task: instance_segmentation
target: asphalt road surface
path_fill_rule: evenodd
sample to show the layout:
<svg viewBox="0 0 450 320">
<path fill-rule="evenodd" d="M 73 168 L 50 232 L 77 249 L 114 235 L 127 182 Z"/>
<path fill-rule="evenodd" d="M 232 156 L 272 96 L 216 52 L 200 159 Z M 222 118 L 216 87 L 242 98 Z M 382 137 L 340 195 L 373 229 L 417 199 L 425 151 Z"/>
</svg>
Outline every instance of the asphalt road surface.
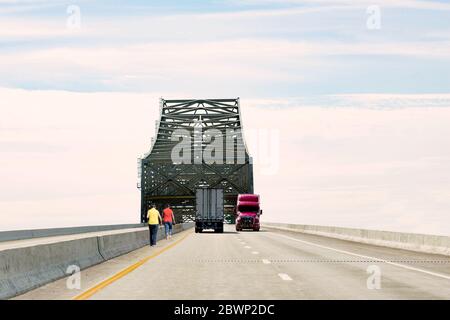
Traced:
<svg viewBox="0 0 450 320">
<path fill-rule="evenodd" d="M 292 232 L 280 231 L 264 228 L 259 232 L 248 231 L 234 232 L 234 226 L 227 225 L 223 234 L 206 233 L 195 234 L 192 229 L 175 235 L 173 239 L 160 241 L 155 248 L 146 247 L 81 272 L 81 289 L 73 289 L 73 279 L 62 279 L 16 298 L 19 299 L 196 299 L 342 299 L 450 299 L 450 257 L 417 253 Z"/>
</svg>

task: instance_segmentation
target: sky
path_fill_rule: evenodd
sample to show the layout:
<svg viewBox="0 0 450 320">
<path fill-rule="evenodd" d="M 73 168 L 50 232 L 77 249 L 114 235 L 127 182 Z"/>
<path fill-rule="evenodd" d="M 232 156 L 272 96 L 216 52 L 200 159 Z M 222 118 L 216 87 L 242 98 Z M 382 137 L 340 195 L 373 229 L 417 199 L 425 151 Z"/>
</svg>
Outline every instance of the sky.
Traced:
<svg viewBox="0 0 450 320">
<path fill-rule="evenodd" d="M 158 115 L 158 98 L 241 98 L 245 134 L 255 162 L 255 189 L 263 199 L 265 220 L 450 235 L 450 3 L 446 1 L 397 0 L 308 0 L 122 1 L 0 0 L 0 230 L 137 222 L 139 215 L 136 158 L 148 151 Z"/>
</svg>

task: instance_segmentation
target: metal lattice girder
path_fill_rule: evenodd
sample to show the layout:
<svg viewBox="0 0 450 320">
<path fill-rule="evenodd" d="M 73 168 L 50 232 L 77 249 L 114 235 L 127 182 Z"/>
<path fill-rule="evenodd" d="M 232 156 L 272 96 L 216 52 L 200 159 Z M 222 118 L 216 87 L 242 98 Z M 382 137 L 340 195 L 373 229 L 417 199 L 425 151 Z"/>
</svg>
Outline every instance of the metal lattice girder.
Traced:
<svg viewBox="0 0 450 320">
<path fill-rule="evenodd" d="M 148 204 L 153 203 L 160 209 L 167 203 L 173 206 L 178 222 L 193 221 L 195 214 L 195 190 L 200 187 L 223 188 L 225 195 L 225 210 L 231 215 L 238 193 L 253 193 L 253 169 L 250 157 L 243 136 L 239 99 L 166 100 L 160 99 L 160 118 L 156 126 L 156 137 L 152 141 L 151 151 L 139 162 L 141 197 L 141 221 L 145 221 Z M 218 153 L 221 161 L 210 162 L 200 157 L 198 152 L 204 152 L 213 138 L 208 139 L 208 132 L 214 132 L 214 139 L 221 139 L 223 148 L 223 154 Z M 179 163 L 173 160 L 173 151 L 180 142 L 181 136 L 176 135 L 181 129 L 185 136 L 191 137 L 189 155 L 184 162 Z M 200 131 L 202 136 L 196 140 L 195 135 Z"/>
</svg>

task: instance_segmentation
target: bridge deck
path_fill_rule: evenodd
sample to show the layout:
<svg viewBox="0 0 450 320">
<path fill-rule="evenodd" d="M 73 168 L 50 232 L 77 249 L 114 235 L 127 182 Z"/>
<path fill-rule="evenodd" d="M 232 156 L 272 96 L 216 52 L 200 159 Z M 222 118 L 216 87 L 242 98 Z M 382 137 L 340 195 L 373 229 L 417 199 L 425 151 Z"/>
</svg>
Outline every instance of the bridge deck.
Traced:
<svg viewBox="0 0 450 320">
<path fill-rule="evenodd" d="M 67 290 L 65 278 L 21 296 L 16 299 L 69 299 L 91 288 L 90 299 L 424 299 L 450 299 L 450 257 L 426 254 L 369 245 L 311 235 L 265 229 L 260 232 L 234 232 L 231 226 L 227 226 L 225 234 L 196 234 L 189 230 L 176 235 L 169 241 L 160 241 L 155 249 L 147 247 L 85 270 L 82 274 L 82 290 Z M 103 288 L 95 285 L 112 276 L 146 257 L 150 257 L 146 263 Z M 381 289 L 367 289 L 368 266 L 377 266 L 381 273 Z"/>
</svg>

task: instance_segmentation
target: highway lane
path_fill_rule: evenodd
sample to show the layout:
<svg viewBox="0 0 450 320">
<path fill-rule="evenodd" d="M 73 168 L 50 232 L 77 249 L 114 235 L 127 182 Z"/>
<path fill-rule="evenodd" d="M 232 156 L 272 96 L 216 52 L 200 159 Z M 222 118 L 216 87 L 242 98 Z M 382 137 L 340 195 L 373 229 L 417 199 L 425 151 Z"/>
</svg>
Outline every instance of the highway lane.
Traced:
<svg viewBox="0 0 450 320">
<path fill-rule="evenodd" d="M 96 299 L 450 299 L 450 258 L 437 255 L 424 254 L 357 243 L 311 235 L 268 229 L 264 229 L 260 232 L 235 232 L 232 226 L 227 226 L 224 234 L 205 233 L 199 234 L 188 231 L 174 237 L 171 247 L 167 248 L 170 242 L 161 242 L 156 249 L 145 248 L 116 259 L 109 264 L 109 269 L 105 272 L 106 263 L 84 271 L 86 283 L 80 293 L 93 288 L 85 298 Z M 61 280 L 44 288 L 38 289 L 18 298 L 37 299 L 43 298 L 60 299 L 76 296 L 64 289 L 65 281 Z M 117 272 L 158 251 L 151 250 L 165 250 L 119 278 L 114 278 Z M 111 279 L 106 286 L 96 287 L 100 280 Z M 379 288 L 376 280 L 379 271 Z"/>
</svg>

